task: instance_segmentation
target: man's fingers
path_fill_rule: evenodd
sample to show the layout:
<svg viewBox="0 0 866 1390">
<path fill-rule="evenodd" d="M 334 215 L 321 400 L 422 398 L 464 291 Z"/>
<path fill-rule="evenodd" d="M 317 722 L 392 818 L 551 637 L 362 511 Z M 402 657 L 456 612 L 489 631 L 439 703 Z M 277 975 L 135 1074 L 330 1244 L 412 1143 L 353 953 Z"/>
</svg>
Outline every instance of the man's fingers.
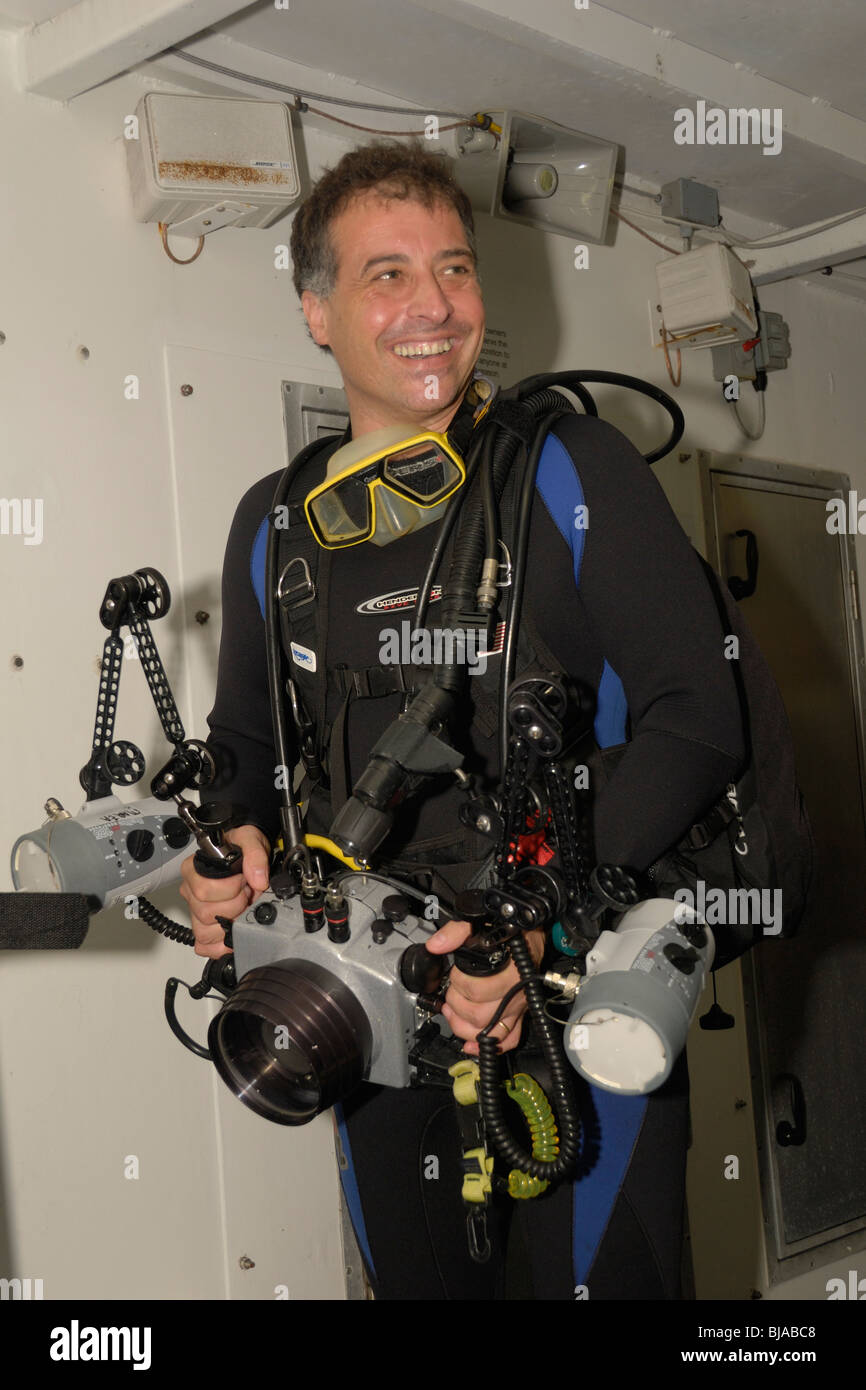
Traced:
<svg viewBox="0 0 866 1390">
<path fill-rule="evenodd" d="M 459 1037 L 475 1037 L 480 1030 L 486 1027 L 500 1005 L 502 998 L 502 992 L 493 1003 L 470 1003 L 461 997 L 457 998 L 449 991 L 443 1005 L 443 1013 Z M 526 1007 L 521 998 L 513 998 L 507 1005 L 506 1016 L 513 1026 L 517 1018 L 522 1017 Z M 459 1032 L 452 1021 L 451 1015 L 463 1025 L 464 1031 Z M 499 1037 L 504 1036 L 503 1031 L 497 1023 Z"/>
<path fill-rule="evenodd" d="M 194 949 L 194 953 L 202 957 L 206 957 L 212 959 L 219 959 L 225 955 L 231 953 L 231 949 L 225 945 L 224 940 L 220 941 L 219 939 L 213 942 L 206 941 L 202 935 L 196 934 L 196 943 Z"/>
<path fill-rule="evenodd" d="M 215 925 L 217 916 L 225 917 L 233 920 L 249 906 L 252 896 L 251 889 L 240 876 L 227 880 L 199 880 L 199 884 L 205 883 L 221 887 L 222 891 L 216 895 L 208 895 L 209 900 L 205 901 L 198 893 L 191 890 L 187 884 L 182 884 L 179 890 L 181 896 L 186 900 L 195 919 L 195 925 L 206 927 Z M 236 890 L 231 896 L 227 896 L 233 886 Z"/>
<path fill-rule="evenodd" d="M 486 1025 L 495 1010 L 487 1009 L 487 1018 L 477 1023 L 459 1015 L 446 1002 L 442 1011 L 455 1036 L 466 1042 L 463 1051 L 469 1055 L 478 1055 L 478 1048 L 476 1038 Z M 517 1046 L 522 1030 L 523 1010 L 516 1016 L 510 1011 L 494 1027 L 489 1034 L 499 1043 L 500 1051 L 507 1051 Z"/>
<path fill-rule="evenodd" d="M 228 878 L 212 879 L 199 876 L 194 870 L 188 875 L 184 875 L 183 882 L 179 892 L 189 901 L 192 897 L 200 904 L 215 902 L 223 903 L 240 897 L 247 886 L 245 875 L 241 872 Z"/>
<path fill-rule="evenodd" d="M 226 833 L 226 840 L 242 850 L 241 871 L 225 879 L 212 879 L 201 876 L 196 871 L 193 856 L 182 864 L 182 884 L 179 891 L 189 906 L 195 940 L 195 954 L 218 960 L 230 950 L 225 944 L 225 932 L 217 918 L 234 921 L 268 885 L 269 854 L 270 848 L 266 836 L 256 827 L 247 825 L 234 828 Z"/>
<path fill-rule="evenodd" d="M 448 923 L 432 934 L 425 944 L 428 951 L 437 954 L 444 954 L 458 949 L 471 934 L 472 929 L 469 923 L 459 920 L 455 920 Z"/>
<path fill-rule="evenodd" d="M 448 1019 L 447 1009 L 465 1026 L 466 1031 L 457 1034 L 462 1037 L 475 1037 L 478 1031 L 485 1027 L 495 1012 L 502 997 L 501 993 L 495 1003 L 471 1003 L 462 998 L 458 1000 L 449 991 L 442 1009 Z M 513 1018 L 517 1008 L 517 1001 L 511 1001 L 509 1010 Z"/>
<path fill-rule="evenodd" d="M 268 888 L 270 856 L 266 837 L 255 827 L 243 826 L 227 832 L 226 838 L 243 851 L 243 876 L 256 894 Z"/>
</svg>

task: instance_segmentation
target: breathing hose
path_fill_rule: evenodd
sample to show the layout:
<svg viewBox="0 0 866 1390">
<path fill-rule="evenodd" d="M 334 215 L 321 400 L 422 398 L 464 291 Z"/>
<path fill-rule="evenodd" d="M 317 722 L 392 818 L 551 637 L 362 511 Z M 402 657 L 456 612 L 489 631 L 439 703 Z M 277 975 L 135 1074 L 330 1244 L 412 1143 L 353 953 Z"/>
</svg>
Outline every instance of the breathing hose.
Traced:
<svg viewBox="0 0 866 1390">
<path fill-rule="evenodd" d="M 648 464 L 654 463 L 671 451 L 682 437 L 685 425 L 683 413 L 678 404 L 662 389 L 637 377 L 603 370 L 580 370 L 542 374 L 527 378 L 520 383 L 519 399 L 524 400 L 527 396 L 545 388 L 552 388 L 557 385 L 562 386 L 577 395 L 585 406 L 585 400 L 581 388 L 584 382 L 615 385 L 635 391 L 661 404 L 669 414 L 673 422 L 671 433 L 664 444 L 643 456 Z M 597 410 L 593 408 L 590 413 L 597 415 Z"/>
<path fill-rule="evenodd" d="M 433 547 L 427 569 L 418 592 L 415 609 L 414 622 L 417 629 L 424 626 L 434 579 L 452 531 L 471 489 L 478 471 L 484 462 L 483 455 L 492 445 L 491 435 L 487 434 L 473 441 L 473 447 L 466 461 L 467 475 L 465 484 L 455 492 L 449 501 Z"/>
</svg>

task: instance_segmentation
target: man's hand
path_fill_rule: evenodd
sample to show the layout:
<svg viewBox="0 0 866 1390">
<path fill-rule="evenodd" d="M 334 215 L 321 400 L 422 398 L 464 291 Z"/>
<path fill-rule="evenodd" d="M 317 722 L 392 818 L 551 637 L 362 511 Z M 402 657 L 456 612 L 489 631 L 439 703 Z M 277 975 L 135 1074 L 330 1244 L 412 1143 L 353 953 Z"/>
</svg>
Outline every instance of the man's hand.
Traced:
<svg viewBox="0 0 866 1390">
<path fill-rule="evenodd" d="M 183 881 L 179 891 L 189 906 L 196 943 L 194 953 L 216 960 L 230 952 L 225 943 L 224 929 L 215 921 L 218 916 L 233 920 L 238 916 L 267 889 L 269 880 L 270 848 L 267 838 L 258 827 L 246 825 L 226 831 L 225 839 L 243 850 L 242 871 L 230 878 L 208 879 L 196 873 L 191 856 L 181 866 Z"/>
<path fill-rule="evenodd" d="M 478 1055 L 477 1035 L 488 1023 L 506 994 L 521 979 L 516 967 L 513 963 L 495 976 L 473 977 L 453 968 L 442 1012 L 456 1037 L 467 1040 L 464 1052 L 468 1055 Z M 520 1039 L 523 1015 L 528 1007 L 522 990 L 511 999 L 501 1021 L 492 1032 L 503 1052 L 516 1048 Z M 436 931 L 425 944 L 431 953 L 441 954 L 456 951 L 473 932 L 468 922 L 455 920 Z M 524 935 L 534 962 L 538 964 L 543 956 L 545 934 L 541 931 L 528 931 Z"/>
</svg>

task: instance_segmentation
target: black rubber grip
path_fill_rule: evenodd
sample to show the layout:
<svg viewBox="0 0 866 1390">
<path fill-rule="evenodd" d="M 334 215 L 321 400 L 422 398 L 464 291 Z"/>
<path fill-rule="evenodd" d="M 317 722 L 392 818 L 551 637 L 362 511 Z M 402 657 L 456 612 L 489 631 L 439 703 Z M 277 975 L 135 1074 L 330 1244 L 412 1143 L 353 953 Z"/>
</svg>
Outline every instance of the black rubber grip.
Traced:
<svg viewBox="0 0 866 1390">
<path fill-rule="evenodd" d="M 242 872 L 243 856 L 240 851 L 229 861 L 217 861 L 206 855 L 201 850 L 195 854 L 193 862 L 195 871 L 203 878 L 218 879 L 232 877 Z"/>
</svg>

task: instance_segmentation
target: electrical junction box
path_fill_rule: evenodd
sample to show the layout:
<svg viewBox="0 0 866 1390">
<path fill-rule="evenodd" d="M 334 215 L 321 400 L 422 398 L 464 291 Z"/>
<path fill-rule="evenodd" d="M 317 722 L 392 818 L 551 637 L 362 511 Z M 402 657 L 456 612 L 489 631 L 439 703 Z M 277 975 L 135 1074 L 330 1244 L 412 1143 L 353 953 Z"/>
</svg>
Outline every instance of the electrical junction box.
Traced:
<svg viewBox="0 0 866 1390">
<path fill-rule="evenodd" d="M 139 222 L 165 222 L 174 234 L 198 238 L 222 226 L 267 227 L 284 215 L 301 197 L 289 109 L 283 102 L 181 95 L 148 92 L 137 105 L 138 139 L 126 140 L 134 211 Z"/>
<path fill-rule="evenodd" d="M 670 343 L 679 348 L 700 348 L 747 340 L 757 335 L 758 326 L 750 275 L 740 260 L 724 244 L 712 242 L 693 250 L 665 259 L 656 266 L 659 312 Z"/>
<path fill-rule="evenodd" d="M 727 377 L 734 376 L 743 381 L 755 381 L 757 374 L 754 347 L 745 352 L 742 342 L 712 347 L 713 379 L 723 383 Z"/>
<path fill-rule="evenodd" d="M 694 180 L 683 178 L 661 185 L 661 214 L 667 220 L 696 223 L 713 228 L 717 227 L 720 221 L 718 191 L 710 186 L 701 184 Z"/>
<path fill-rule="evenodd" d="M 759 370 L 765 372 L 785 369 L 790 355 L 789 327 L 780 314 L 761 310 L 758 315 L 760 339 L 746 351 L 742 342 L 712 348 L 713 378 L 721 382 L 729 375 L 735 375 L 741 380 L 755 380 Z"/>
<path fill-rule="evenodd" d="M 789 331 L 789 327 L 780 314 L 767 311 L 759 311 L 760 339 L 755 348 L 755 359 L 758 370 L 768 371 L 785 369 L 791 353 Z"/>
</svg>

